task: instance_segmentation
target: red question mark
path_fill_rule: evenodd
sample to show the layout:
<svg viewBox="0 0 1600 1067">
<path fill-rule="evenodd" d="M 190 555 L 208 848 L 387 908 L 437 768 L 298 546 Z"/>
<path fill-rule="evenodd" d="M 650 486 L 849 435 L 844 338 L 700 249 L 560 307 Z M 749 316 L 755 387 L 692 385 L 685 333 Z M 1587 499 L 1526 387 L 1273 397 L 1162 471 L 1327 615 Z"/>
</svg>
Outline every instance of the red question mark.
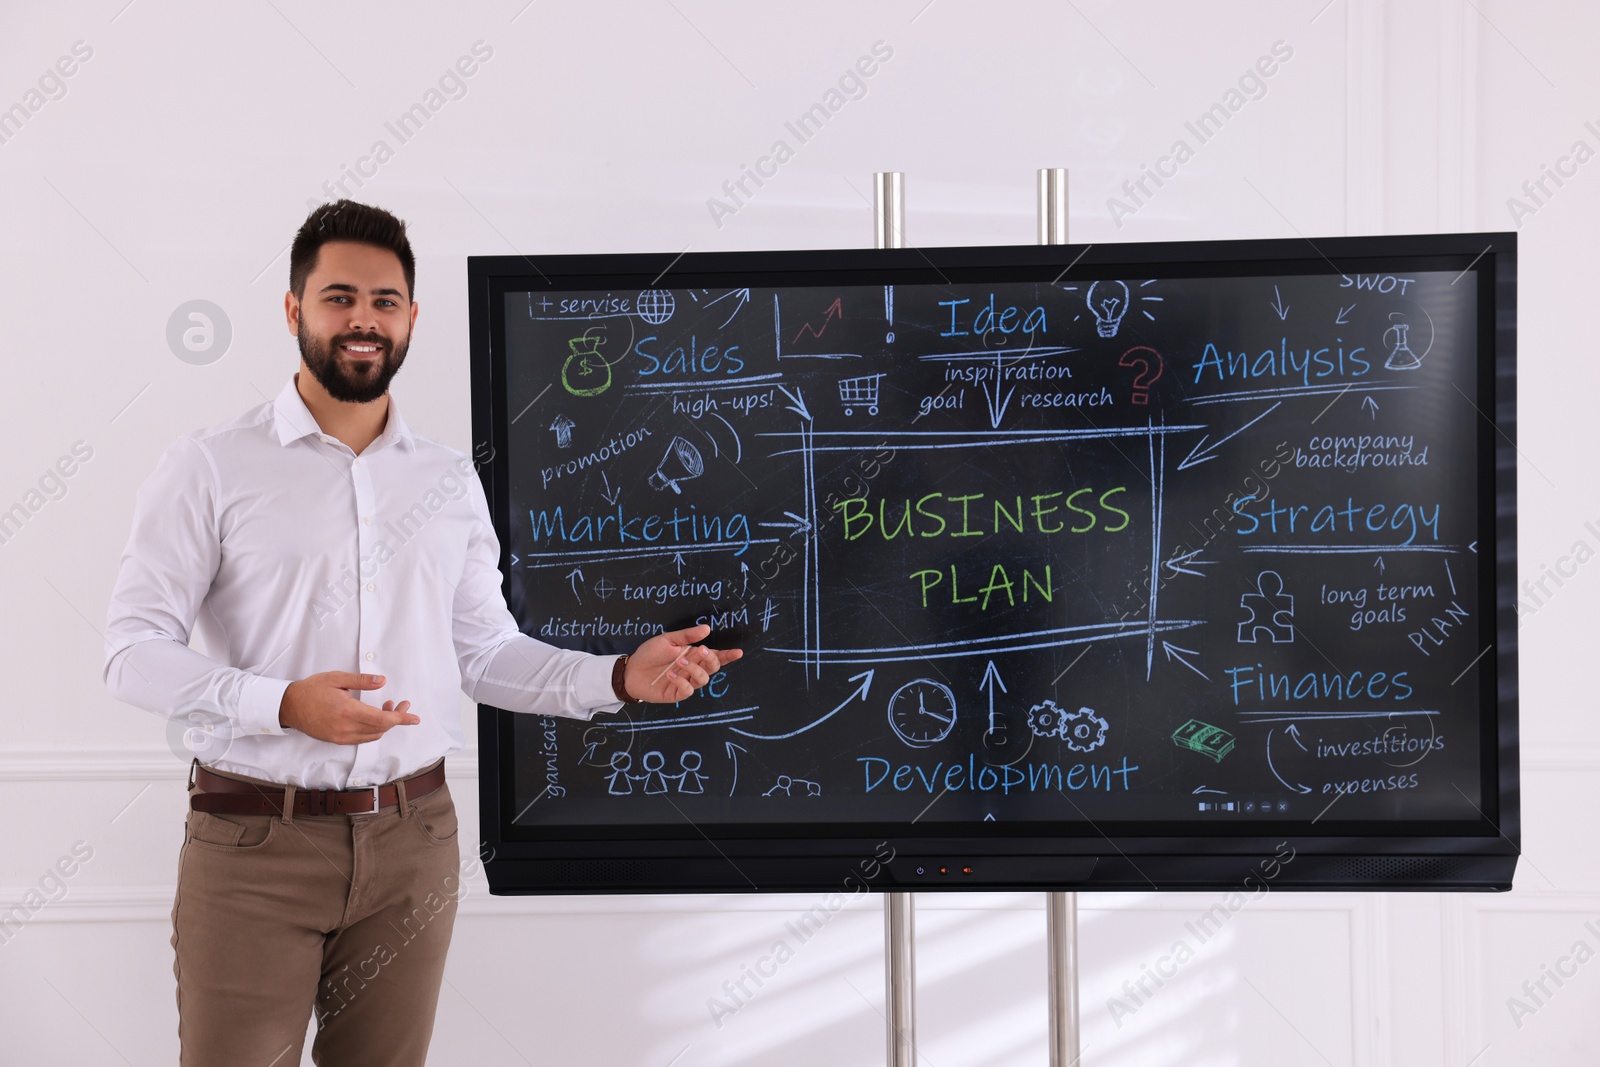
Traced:
<svg viewBox="0 0 1600 1067">
<path fill-rule="evenodd" d="M 1131 403 L 1145 405 L 1149 401 L 1149 389 L 1164 373 L 1164 361 L 1158 352 L 1146 346 L 1137 346 L 1126 351 L 1119 359 L 1119 365 L 1126 367 L 1138 366 L 1142 370 L 1134 377 Z M 1148 353 L 1148 357 L 1136 353 Z"/>
</svg>

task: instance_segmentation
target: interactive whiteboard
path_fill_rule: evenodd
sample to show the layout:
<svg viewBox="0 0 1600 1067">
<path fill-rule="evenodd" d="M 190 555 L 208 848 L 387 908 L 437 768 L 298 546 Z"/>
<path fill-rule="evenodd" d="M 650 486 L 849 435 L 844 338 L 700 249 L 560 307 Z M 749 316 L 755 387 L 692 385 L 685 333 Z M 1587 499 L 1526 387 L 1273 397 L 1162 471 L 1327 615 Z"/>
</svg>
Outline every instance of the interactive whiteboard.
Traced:
<svg viewBox="0 0 1600 1067">
<path fill-rule="evenodd" d="M 1081 248 L 956 250 L 476 261 L 479 431 L 495 457 L 484 470 L 502 540 L 510 599 L 524 632 L 559 646 L 624 652 L 657 631 L 706 622 L 747 656 L 688 701 L 579 722 L 492 713 L 495 825 L 505 840 L 570 850 L 600 842 L 792 841 L 801 854 L 871 837 L 958 858 L 1090 853 L 1111 837 L 1211 840 L 1367 835 L 1486 835 L 1506 849 L 1506 730 L 1514 730 L 1514 656 L 1496 594 L 1496 547 L 1510 544 L 1499 429 L 1494 356 L 1508 357 L 1510 238 L 1486 237 L 1134 247 L 1096 257 Z M 1006 885 L 1031 882 L 990 861 Z"/>
</svg>

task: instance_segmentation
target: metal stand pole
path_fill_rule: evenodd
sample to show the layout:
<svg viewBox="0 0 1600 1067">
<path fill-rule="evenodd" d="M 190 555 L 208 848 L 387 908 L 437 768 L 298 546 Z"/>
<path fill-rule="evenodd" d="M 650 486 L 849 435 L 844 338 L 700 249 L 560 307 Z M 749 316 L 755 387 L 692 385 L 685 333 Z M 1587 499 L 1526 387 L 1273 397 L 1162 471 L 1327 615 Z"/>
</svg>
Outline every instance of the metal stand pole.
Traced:
<svg viewBox="0 0 1600 1067">
<path fill-rule="evenodd" d="M 875 172 L 874 177 L 874 212 L 875 248 L 904 248 L 904 172 Z"/>
<path fill-rule="evenodd" d="M 1067 205 L 1068 173 L 1067 168 L 1043 168 L 1038 171 L 1038 243 L 1045 245 L 1060 245 L 1068 243 L 1067 231 L 1068 227 Z"/>
<path fill-rule="evenodd" d="M 1075 893 L 1058 891 L 1046 893 L 1047 943 L 1047 971 L 1049 1010 L 1049 1067 L 1077 1067 L 1081 1054 L 1077 936 L 1077 902 Z M 1064 168 L 1046 168 L 1038 170 L 1038 243 L 1048 245 L 1067 244 L 1067 207 L 1068 171 Z"/>
<path fill-rule="evenodd" d="M 903 891 L 884 893 L 886 973 L 886 1010 L 887 1064 L 891 1067 L 914 1067 L 916 1060 L 915 1032 L 914 913 L 912 893 Z"/>
<path fill-rule="evenodd" d="M 1047 964 L 1049 1008 L 1049 1064 L 1053 1067 L 1078 1067 L 1081 1053 L 1077 947 L 1077 911 L 1076 892 L 1053 891 L 1046 894 L 1047 934 Z"/>
<path fill-rule="evenodd" d="M 897 891 L 884 893 L 886 981 L 886 1027 L 888 1067 L 915 1067 L 915 995 L 914 898 L 910 892 Z M 903 172 L 877 172 L 874 176 L 874 214 L 875 248 L 904 248 L 904 223 Z"/>
</svg>

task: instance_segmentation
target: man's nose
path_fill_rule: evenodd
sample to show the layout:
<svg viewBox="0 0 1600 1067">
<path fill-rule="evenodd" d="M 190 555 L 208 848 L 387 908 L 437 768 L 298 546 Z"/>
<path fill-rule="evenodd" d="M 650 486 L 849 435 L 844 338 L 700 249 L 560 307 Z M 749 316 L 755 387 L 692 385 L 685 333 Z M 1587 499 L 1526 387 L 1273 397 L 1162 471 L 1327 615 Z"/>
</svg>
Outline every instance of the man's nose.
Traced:
<svg viewBox="0 0 1600 1067">
<path fill-rule="evenodd" d="M 375 333 L 378 329 L 378 319 L 375 309 L 369 306 L 358 304 L 352 308 L 349 314 L 349 325 L 352 331 Z"/>
</svg>

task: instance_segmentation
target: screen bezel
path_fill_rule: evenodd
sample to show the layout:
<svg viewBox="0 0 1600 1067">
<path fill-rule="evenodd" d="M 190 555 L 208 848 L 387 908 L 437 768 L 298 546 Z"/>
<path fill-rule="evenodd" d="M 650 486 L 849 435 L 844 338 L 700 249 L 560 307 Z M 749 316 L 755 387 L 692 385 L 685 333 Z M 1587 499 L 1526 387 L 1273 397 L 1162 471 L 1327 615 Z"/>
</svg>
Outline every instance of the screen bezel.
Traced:
<svg viewBox="0 0 1600 1067">
<path fill-rule="evenodd" d="M 1480 817 L 1442 822 L 1337 818 L 1337 804 L 1315 819 L 1188 823 L 1175 835 L 1172 822 L 1117 820 L 1005 823 L 880 822 L 839 824 L 619 824 L 603 827 L 521 827 L 513 824 L 511 713 L 480 706 L 480 787 L 484 844 L 503 865 L 531 859 L 615 859 L 620 856 L 662 861 L 690 855 L 793 860 L 796 872 L 827 857 L 870 855 L 875 842 L 891 841 L 916 853 L 968 856 L 1234 856 L 1264 853 L 1287 837 L 1315 851 L 1341 855 L 1461 853 L 1514 858 L 1520 849 L 1517 738 L 1515 471 L 1515 233 L 1129 244 L 1110 246 L 986 246 L 918 249 L 469 257 L 474 448 L 501 550 L 503 589 L 509 590 L 508 460 L 496 443 L 506 441 L 504 297 L 507 292 L 558 292 L 617 288 L 920 284 L 1091 279 L 1135 272 L 1154 277 L 1221 277 L 1455 270 L 1477 283 L 1479 531 L 1492 531 L 1492 545 L 1479 544 L 1478 619 L 1494 618 L 1495 654 L 1479 660 Z M 704 891 L 705 885 L 675 887 L 664 862 L 664 882 L 646 891 Z M 729 877 L 728 889 L 749 889 L 747 878 Z"/>
</svg>

